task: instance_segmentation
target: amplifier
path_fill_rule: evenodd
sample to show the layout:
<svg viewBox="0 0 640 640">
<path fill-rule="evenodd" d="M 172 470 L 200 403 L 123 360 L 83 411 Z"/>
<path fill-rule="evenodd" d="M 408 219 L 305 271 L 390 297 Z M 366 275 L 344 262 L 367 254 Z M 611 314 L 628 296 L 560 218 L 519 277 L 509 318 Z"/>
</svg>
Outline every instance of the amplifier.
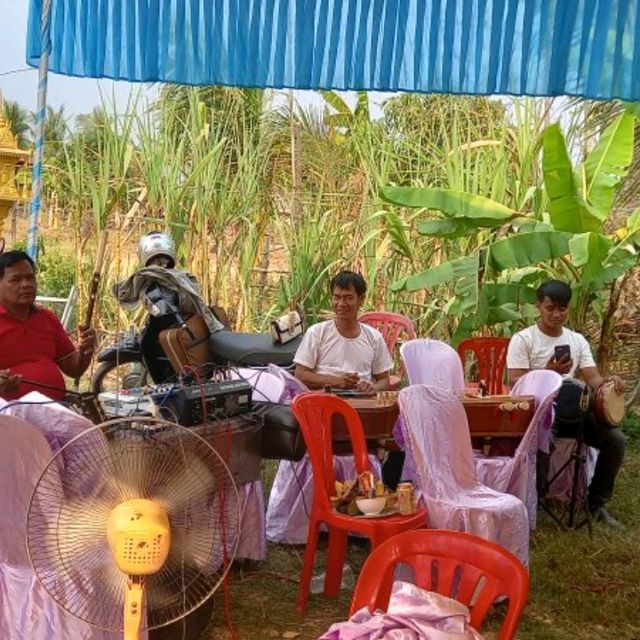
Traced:
<svg viewBox="0 0 640 640">
<path fill-rule="evenodd" d="M 150 394 L 152 399 L 165 419 L 174 420 L 183 426 L 192 426 L 204 423 L 204 403 L 208 419 L 218 419 L 237 415 L 249 411 L 252 405 L 252 387 L 248 382 L 241 380 L 225 380 L 223 381 L 209 381 L 201 385 L 188 385 L 168 384 L 158 385 L 152 388 Z"/>
</svg>

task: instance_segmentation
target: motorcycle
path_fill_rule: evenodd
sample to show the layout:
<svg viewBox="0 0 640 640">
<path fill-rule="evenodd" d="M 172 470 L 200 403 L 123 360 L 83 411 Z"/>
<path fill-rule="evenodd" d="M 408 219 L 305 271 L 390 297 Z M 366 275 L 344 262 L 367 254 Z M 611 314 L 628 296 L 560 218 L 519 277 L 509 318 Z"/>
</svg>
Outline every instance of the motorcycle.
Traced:
<svg viewBox="0 0 640 640">
<path fill-rule="evenodd" d="M 168 357 L 160 347 L 159 334 L 161 330 L 185 325 L 174 301 L 166 297 L 166 291 L 159 290 L 148 292 L 150 299 L 148 320 L 140 331 L 133 329 L 120 335 L 115 342 L 99 353 L 97 357 L 99 364 L 94 373 L 91 383 L 92 392 L 98 394 L 103 392 L 142 387 L 151 383 L 158 384 L 177 379 Z M 299 336 L 284 344 L 274 344 L 269 333 L 243 333 L 230 330 L 228 323 L 219 311 L 213 310 L 226 328 L 209 335 L 208 344 L 212 364 L 221 367 L 265 368 L 271 363 L 287 368 L 292 368 L 294 355 L 303 336 Z"/>
</svg>

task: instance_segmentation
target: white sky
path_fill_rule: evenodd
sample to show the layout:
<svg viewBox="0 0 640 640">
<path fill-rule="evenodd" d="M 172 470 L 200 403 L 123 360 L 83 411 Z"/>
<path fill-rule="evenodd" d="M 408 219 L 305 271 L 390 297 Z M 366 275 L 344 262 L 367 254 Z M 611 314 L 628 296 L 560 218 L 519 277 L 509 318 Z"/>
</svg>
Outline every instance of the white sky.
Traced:
<svg viewBox="0 0 640 640">
<path fill-rule="evenodd" d="M 36 110 L 37 80 L 37 68 L 17 73 L 6 73 L 27 68 L 25 60 L 26 36 L 29 4 L 28 0 L 0 0 L 0 91 L 5 99 L 17 101 L 20 105 L 32 111 Z M 48 80 L 48 103 L 57 108 L 64 104 L 67 117 L 90 112 L 94 107 L 102 104 L 101 94 L 110 101 L 113 94 L 117 105 L 125 106 L 131 91 L 142 91 L 144 95 L 152 97 L 157 89 L 148 85 L 121 81 L 101 80 L 69 77 L 51 73 Z M 295 91 L 296 100 L 302 105 L 314 104 L 321 105 L 323 101 L 317 94 L 311 91 Z M 371 92 L 372 116 L 379 117 L 381 113 L 379 106 L 383 100 L 393 94 Z M 343 94 L 350 104 L 356 104 L 353 95 Z"/>
</svg>

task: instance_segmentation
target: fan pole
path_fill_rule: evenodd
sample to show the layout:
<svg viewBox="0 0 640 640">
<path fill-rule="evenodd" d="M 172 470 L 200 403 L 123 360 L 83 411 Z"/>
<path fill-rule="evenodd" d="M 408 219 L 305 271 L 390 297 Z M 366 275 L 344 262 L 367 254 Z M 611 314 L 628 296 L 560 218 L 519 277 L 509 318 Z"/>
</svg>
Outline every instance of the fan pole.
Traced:
<svg viewBox="0 0 640 640">
<path fill-rule="evenodd" d="M 125 597 L 124 612 L 124 640 L 139 640 L 140 636 L 142 612 L 142 606 L 144 589 L 143 584 L 143 578 L 130 576 Z"/>
</svg>

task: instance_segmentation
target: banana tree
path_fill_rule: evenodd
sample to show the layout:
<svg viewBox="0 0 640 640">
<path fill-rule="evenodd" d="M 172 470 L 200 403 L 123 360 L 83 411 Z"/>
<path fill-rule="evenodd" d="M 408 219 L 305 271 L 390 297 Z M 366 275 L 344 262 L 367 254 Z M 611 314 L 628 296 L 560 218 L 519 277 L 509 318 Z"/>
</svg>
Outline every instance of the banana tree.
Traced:
<svg viewBox="0 0 640 640">
<path fill-rule="evenodd" d="M 380 196 L 389 203 L 439 212 L 424 219 L 416 225 L 418 233 L 435 238 L 477 238 L 476 248 L 471 252 L 397 281 L 392 286 L 395 291 L 411 291 L 448 285 L 455 294 L 444 310 L 457 319 L 454 341 L 482 328 L 500 323 L 509 323 L 512 330 L 529 318 L 535 285 L 550 275 L 567 279 L 576 290 L 573 319 L 578 330 L 584 326 L 589 307 L 602 292 L 639 261 L 635 243 L 640 239 L 640 211 L 630 217 L 624 227 L 610 234 L 607 230 L 615 197 L 632 161 L 635 118 L 631 111 L 625 111 L 610 124 L 582 164 L 574 167 L 559 124 L 550 125 L 542 134 L 542 168 L 546 206 L 541 212 L 516 211 L 498 202 L 470 193 L 436 188 L 383 187 Z"/>
</svg>

